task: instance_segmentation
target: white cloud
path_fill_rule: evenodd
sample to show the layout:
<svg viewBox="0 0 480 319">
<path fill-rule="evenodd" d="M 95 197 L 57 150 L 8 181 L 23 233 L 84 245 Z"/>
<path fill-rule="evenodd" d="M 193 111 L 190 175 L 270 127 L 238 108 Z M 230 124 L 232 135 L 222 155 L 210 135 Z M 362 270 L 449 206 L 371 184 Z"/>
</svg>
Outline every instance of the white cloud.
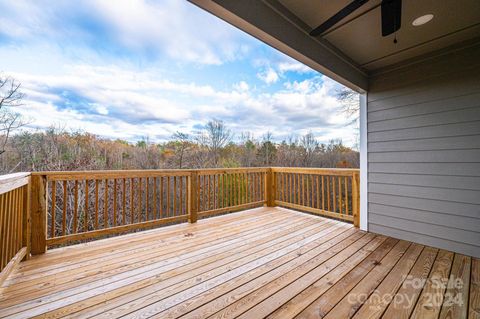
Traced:
<svg viewBox="0 0 480 319">
<path fill-rule="evenodd" d="M 234 86 L 235 89 L 241 92 L 244 92 L 249 90 L 249 86 L 245 81 L 241 81 L 235 85 Z"/>
<path fill-rule="evenodd" d="M 108 115 L 109 112 L 107 107 L 103 105 L 97 105 L 95 102 L 94 104 L 96 107 L 97 112 L 102 115 Z"/>
<path fill-rule="evenodd" d="M 353 136 L 351 128 L 345 127 L 346 121 L 338 112 L 340 106 L 332 93 L 336 83 L 323 76 L 319 76 L 300 82 L 293 82 L 286 85 L 285 89 L 270 93 L 259 93 L 249 90 L 249 85 L 242 81 L 232 86 L 231 90 L 218 90 L 210 86 L 176 82 L 160 78 L 157 73 L 139 72 L 114 67 L 77 65 L 66 68 L 68 74 L 47 76 L 18 73 L 12 74 L 21 81 L 28 95 L 23 113 L 34 120 L 31 127 L 45 128 L 60 123 L 72 129 L 82 129 L 92 133 L 110 137 L 134 140 L 140 136 L 149 136 L 154 140 L 161 140 L 169 137 L 182 126 L 186 131 L 195 131 L 194 126 L 215 118 L 223 119 L 236 132 L 252 131 L 258 136 L 270 130 L 279 140 L 293 134 L 301 134 L 312 131 L 324 141 L 333 138 L 341 138 L 348 143 L 347 136 Z"/>
<path fill-rule="evenodd" d="M 249 52 L 252 39 L 228 24 L 185 1 L 173 0 L 152 1 L 144 0 L 120 0 L 113 3 L 109 0 L 62 1 L 48 7 L 45 3 L 25 0 L 17 0 L 0 3 L 0 26 L 0 34 L 18 41 L 30 40 L 35 41 L 45 38 L 51 41 L 71 41 L 75 39 L 75 45 L 88 44 L 92 41 L 102 42 L 97 49 L 118 51 L 119 47 L 131 49 L 138 54 L 155 55 L 164 55 L 178 61 L 217 65 L 243 57 Z"/>
<path fill-rule="evenodd" d="M 205 70 L 206 79 L 213 74 L 207 73 L 220 64 L 239 59 L 250 53 L 255 42 L 230 26 L 184 1 L 172 0 L 157 1 L 137 0 L 123 0 L 114 3 L 106 0 L 65 1 L 49 7 L 33 1 L 19 1 L 0 2 L 0 25 L 6 26 L 0 30 L 0 36 L 7 34 L 16 38 L 9 44 L 3 43 L 0 47 L 0 60 L 9 62 L 7 72 L 21 81 L 23 90 L 28 95 L 22 113 L 33 120 L 31 127 L 45 128 L 57 124 L 73 129 L 81 129 L 101 136 L 134 140 L 141 136 L 149 136 L 155 141 L 168 138 L 177 130 L 194 131 L 194 127 L 213 118 L 223 119 L 236 132 L 250 131 L 259 136 L 271 130 L 277 138 L 312 131 L 323 140 L 353 136 L 351 129 L 345 127 L 345 121 L 338 111 L 338 104 L 333 93 L 338 84 L 290 58 L 276 53 L 268 55 L 256 54 L 248 55 L 259 72 L 256 76 L 268 85 L 286 80 L 283 89 L 272 92 L 260 92 L 256 86 L 247 81 L 216 78 L 212 81 L 200 83 L 195 74 L 189 75 L 190 68 Z M 290 72 L 304 74 L 312 72 L 312 76 L 303 81 L 288 81 Z M 153 52 L 155 62 L 145 65 L 139 54 Z M 98 29 L 88 30 L 77 24 L 81 20 Z M 162 63 L 176 65 L 162 70 Z M 112 46 L 106 49 L 114 52 L 103 52 L 103 44 Z"/>
<path fill-rule="evenodd" d="M 291 72 L 303 73 L 316 72 L 313 70 L 309 67 L 299 62 L 295 61 L 290 61 L 292 62 L 282 62 L 278 64 L 278 69 L 280 73 Z"/>
<path fill-rule="evenodd" d="M 279 77 L 277 73 L 274 69 L 269 67 L 265 70 L 257 74 L 257 77 L 261 80 L 267 84 L 272 84 L 278 81 L 279 79 Z"/>
</svg>

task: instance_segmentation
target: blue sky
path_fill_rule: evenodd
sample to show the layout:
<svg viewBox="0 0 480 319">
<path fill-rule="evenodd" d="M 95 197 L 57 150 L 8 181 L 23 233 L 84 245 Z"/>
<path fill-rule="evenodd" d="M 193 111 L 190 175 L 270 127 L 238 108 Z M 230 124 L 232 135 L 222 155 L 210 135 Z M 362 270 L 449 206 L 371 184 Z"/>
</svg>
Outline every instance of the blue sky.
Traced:
<svg viewBox="0 0 480 319">
<path fill-rule="evenodd" d="M 339 111 L 339 104 L 334 95 L 340 85 L 191 4 L 182 0 L 117 0 L 84 0 L 80 1 L 56 0 L 54 6 L 51 1 L 0 0 L 0 71 L 19 80 L 26 95 L 25 106 L 17 110 L 30 119 L 29 129 L 42 129 L 53 125 L 72 130 L 82 130 L 110 138 L 119 138 L 133 141 L 146 137 L 153 141 L 166 141 L 177 131 L 192 133 L 212 118 L 223 120 L 235 133 L 249 132 L 259 139 L 269 130 L 276 140 L 312 132 L 323 142 L 339 137 L 348 145 L 354 145 L 355 131 Z"/>
</svg>

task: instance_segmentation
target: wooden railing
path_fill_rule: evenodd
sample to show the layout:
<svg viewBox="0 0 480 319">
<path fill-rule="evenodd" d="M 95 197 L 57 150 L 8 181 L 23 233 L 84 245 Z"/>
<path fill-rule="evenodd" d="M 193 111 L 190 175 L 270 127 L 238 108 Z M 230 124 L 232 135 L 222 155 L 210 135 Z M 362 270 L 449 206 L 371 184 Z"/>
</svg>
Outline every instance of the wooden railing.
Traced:
<svg viewBox="0 0 480 319">
<path fill-rule="evenodd" d="M 161 225 L 188 221 L 193 222 L 202 217 L 249 208 L 261 206 L 266 202 L 266 191 L 265 184 L 268 168 L 239 169 L 169 170 L 111 171 L 72 172 L 40 172 L 32 174 L 34 197 L 41 200 L 33 205 L 35 226 L 32 237 L 36 238 L 32 248 L 33 253 L 43 253 L 47 246 L 57 245 L 69 242 L 99 237 L 138 229 L 142 229 Z M 41 217 L 42 211 L 47 215 Z"/>
<path fill-rule="evenodd" d="M 91 238 L 170 223 L 186 221 L 188 217 L 188 184 L 191 175 L 189 171 L 143 170 L 145 171 L 105 171 L 83 172 L 58 172 L 34 173 L 34 178 L 41 178 L 47 189 L 46 201 L 44 205 L 47 211 L 46 222 L 46 245 L 55 245 L 67 242 Z"/>
<path fill-rule="evenodd" d="M 30 256 L 30 216 L 29 200 L 30 188 L 30 173 L 17 173 L 0 176 L 0 286 L 10 273 L 21 260 Z"/>
<path fill-rule="evenodd" d="M 0 258 L 2 274 L 25 256 L 44 253 L 47 247 L 162 225 L 189 221 L 193 224 L 199 218 L 261 206 L 280 206 L 330 217 L 359 224 L 359 170 L 351 169 L 269 168 L 233 168 L 228 169 L 172 170 L 95 171 L 77 172 L 39 172 L 8 175 L 0 178 L 0 221 L 1 229 Z"/>
<path fill-rule="evenodd" d="M 240 168 L 238 169 L 212 169 L 192 171 L 192 176 L 196 177 L 198 181 L 197 188 L 195 186 L 198 211 L 198 216 L 208 216 L 231 211 L 245 209 L 262 205 L 266 203 L 266 179 L 269 168 Z"/>
<path fill-rule="evenodd" d="M 272 180 L 273 188 L 272 195 L 274 198 L 273 203 L 276 205 L 309 212 L 342 220 L 346 221 L 353 222 L 355 226 L 359 227 L 359 170 L 355 169 L 328 169 L 306 168 L 272 168 L 272 172 L 273 176 Z"/>
</svg>

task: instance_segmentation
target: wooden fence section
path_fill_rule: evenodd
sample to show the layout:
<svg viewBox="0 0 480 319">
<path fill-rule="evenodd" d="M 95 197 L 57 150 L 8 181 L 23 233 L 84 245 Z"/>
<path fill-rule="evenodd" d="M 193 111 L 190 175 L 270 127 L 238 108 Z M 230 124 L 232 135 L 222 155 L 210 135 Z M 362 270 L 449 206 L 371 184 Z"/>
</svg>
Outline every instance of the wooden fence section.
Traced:
<svg viewBox="0 0 480 319">
<path fill-rule="evenodd" d="M 196 189 L 197 193 L 196 197 L 198 210 L 198 216 L 209 216 L 221 213 L 261 206 L 266 203 L 266 181 L 268 168 L 254 168 L 250 169 L 244 168 L 239 169 L 216 169 L 200 170 L 193 172 L 197 177 L 198 183 Z"/>
<path fill-rule="evenodd" d="M 45 252 L 47 246 L 87 239 L 165 224 L 188 221 L 194 222 L 199 218 L 263 205 L 266 201 L 266 181 L 268 169 L 264 168 L 240 169 L 168 170 L 111 171 L 69 172 L 45 172 L 33 173 L 35 198 L 40 198 L 40 202 L 33 205 L 38 214 L 34 214 L 35 228 L 32 235 L 36 240 L 32 252 L 36 254 Z"/>
<path fill-rule="evenodd" d="M 30 255 L 30 242 L 29 238 L 30 226 L 30 213 L 29 200 L 30 188 L 30 173 L 17 173 L 0 176 L 0 286 L 19 262 Z"/>
<path fill-rule="evenodd" d="M 332 169 L 300 168 L 272 168 L 272 192 L 274 199 L 274 204 L 276 205 L 309 212 L 346 221 L 353 222 L 355 226 L 359 227 L 359 170 L 355 169 Z"/>
<path fill-rule="evenodd" d="M 353 222 L 358 226 L 358 170 L 337 169 L 267 168 L 233 168 L 227 169 L 171 170 L 94 171 L 80 172 L 32 172 L 31 195 L 32 227 L 32 254 L 39 254 L 45 252 L 47 246 L 60 244 L 161 225 L 188 221 L 192 223 L 203 217 L 266 205 L 271 206 L 277 205 L 310 212 L 343 220 Z"/>
<path fill-rule="evenodd" d="M 46 202 L 47 220 L 46 224 L 47 230 L 46 245 L 54 245 L 76 240 L 86 239 L 138 229 L 146 228 L 168 223 L 186 221 L 188 217 L 188 182 L 191 172 L 183 171 L 151 170 L 153 171 L 114 171 L 45 173 L 47 191 Z"/>
</svg>

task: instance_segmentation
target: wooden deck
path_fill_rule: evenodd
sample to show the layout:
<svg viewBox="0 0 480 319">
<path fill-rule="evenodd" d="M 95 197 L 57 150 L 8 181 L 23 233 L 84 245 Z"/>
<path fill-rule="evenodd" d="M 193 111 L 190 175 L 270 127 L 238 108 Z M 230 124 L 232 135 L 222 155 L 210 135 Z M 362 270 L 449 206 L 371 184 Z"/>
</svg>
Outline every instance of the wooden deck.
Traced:
<svg viewBox="0 0 480 319">
<path fill-rule="evenodd" d="M 59 317 L 78 318 L 174 318 L 178 317 L 193 318 L 260 318 L 264 317 L 287 318 L 480 318 L 480 260 L 433 248 L 360 231 L 349 224 L 280 208 L 259 208 L 199 221 L 195 224 L 182 224 L 49 251 L 21 264 L 5 282 L 0 293 L 0 318 L 55 318 Z M 431 278 L 423 286 L 422 279 Z"/>
</svg>

